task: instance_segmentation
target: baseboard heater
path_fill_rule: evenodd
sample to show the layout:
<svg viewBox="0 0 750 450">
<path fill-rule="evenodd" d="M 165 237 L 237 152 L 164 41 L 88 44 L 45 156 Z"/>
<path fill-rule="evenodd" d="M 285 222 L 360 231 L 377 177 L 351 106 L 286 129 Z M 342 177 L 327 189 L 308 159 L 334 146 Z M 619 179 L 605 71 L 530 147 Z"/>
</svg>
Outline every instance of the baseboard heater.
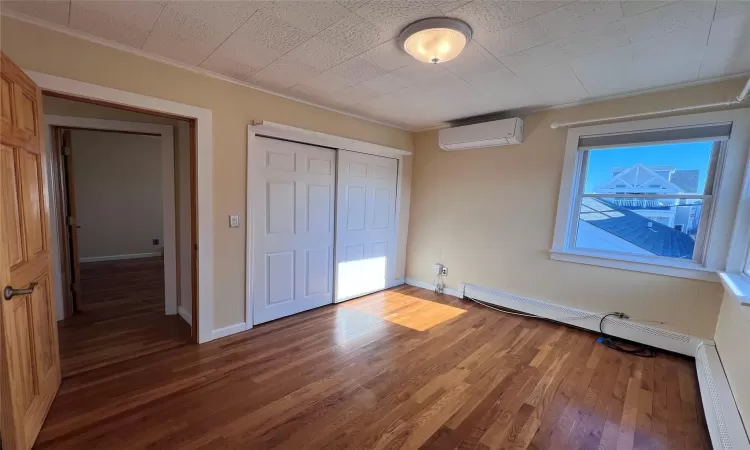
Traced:
<svg viewBox="0 0 750 450">
<path fill-rule="evenodd" d="M 599 324 L 604 314 L 591 312 L 559 305 L 470 284 L 465 284 L 463 291 L 464 295 L 487 303 L 535 315 L 548 319 L 600 333 Z M 697 348 L 704 340 L 692 336 L 642 324 L 627 320 L 618 319 L 610 316 L 604 320 L 604 329 L 609 335 L 692 357 L 696 355 Z"/>
</svg>

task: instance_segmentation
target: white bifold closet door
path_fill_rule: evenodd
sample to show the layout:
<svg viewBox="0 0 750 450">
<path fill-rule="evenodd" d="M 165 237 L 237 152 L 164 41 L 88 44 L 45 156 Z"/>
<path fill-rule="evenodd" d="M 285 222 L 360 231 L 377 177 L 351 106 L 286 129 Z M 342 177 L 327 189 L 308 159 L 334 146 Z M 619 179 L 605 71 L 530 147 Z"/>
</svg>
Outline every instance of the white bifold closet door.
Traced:
<svg viewBox="0 0 750 450">
<path fill-rule="evenodd" d="M 336 151 L 315 146 L 255 136 L 253 141 L 254 179 L 251 185 L 253 257 L 252 266 L 253 288 L 253 323 L 258 324 L 328 304 L 333 303 L 333 269 L 335 166 Z"/>
<path fill-rule="evenodd" d="M 398 164 L 396 159 L 339 150 L 338 155 L 336 255 L 336 303 L 388 288 L 394 279 L 396 246 L 397 235 L 395 222 Z"/>
</svg>

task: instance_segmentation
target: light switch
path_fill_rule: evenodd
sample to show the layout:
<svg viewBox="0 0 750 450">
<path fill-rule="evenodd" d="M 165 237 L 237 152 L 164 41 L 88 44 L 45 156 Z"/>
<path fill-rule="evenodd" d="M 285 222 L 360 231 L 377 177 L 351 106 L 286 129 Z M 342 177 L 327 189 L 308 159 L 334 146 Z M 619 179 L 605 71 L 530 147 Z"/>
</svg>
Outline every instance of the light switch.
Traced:
<svg viewBox="0 0 750 450">
<path fill-rule="evenodd" d="M 238 228 L 240 225 L 239 220 L 239 216 L 237 215 L 230 215 L 229 218 L 229 227 L 232 228 Z"/>
</svg>

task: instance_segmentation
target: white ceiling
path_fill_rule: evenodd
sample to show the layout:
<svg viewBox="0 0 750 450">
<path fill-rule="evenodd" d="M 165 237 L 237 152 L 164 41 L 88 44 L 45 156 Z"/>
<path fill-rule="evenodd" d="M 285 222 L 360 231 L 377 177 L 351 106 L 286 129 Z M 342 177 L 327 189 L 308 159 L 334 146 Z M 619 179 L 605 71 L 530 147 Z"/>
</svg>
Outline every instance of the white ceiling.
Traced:
<svg viewBox="0 0 750 450">
<path fill-rule="evenodd" d="M 643 0 L 535 1 L 461 0 L 395 0 L 283 1 L 89 0 L 1 1 L 2 12 L 11 10 L 186 64 L 196 66 L 258 87 L 408 129 L 424 129 L 450 120 L 518 108 L 550 106 L 741 73 L 750 72 L 750 0 L 692 0 L 670 1 Z M 460 18 L 472 26 L 475 38 L 458 58 L 438 66 L 416 62 L 397 47 L 395 38 L 405 25 L 422 18 L 443 15 Z"/>
</svg>

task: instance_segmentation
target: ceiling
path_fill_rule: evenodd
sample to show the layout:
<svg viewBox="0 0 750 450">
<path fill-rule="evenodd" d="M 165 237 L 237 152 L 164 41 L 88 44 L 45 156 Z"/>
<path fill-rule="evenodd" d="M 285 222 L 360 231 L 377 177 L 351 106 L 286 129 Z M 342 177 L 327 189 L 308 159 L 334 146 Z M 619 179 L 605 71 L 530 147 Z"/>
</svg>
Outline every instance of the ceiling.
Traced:
<svg viewBox="0 0 750 450">
<path fill-rule="evenodd" d="M 750 0 L 690 0 L 672 1 L 638 0 L 540 1 L 448 0 L 230 1 L 36 0 L 14 1 L 1 0 L 2 13 L 13 11 L 137 49 L 143 52 L 201 68 L 267 90 L 411 130 L 433 127 L 450 120 L 520 108 L 553 106 L 689 82 L 750 72 Z M 395 39 L 403 27 L 417 19 L 443 15 L 460 18 L 471 25 L 475 36 L 465 51 L 453 61 L 434 66 L 417 62 L 399 49 Z"/>
</svg>

